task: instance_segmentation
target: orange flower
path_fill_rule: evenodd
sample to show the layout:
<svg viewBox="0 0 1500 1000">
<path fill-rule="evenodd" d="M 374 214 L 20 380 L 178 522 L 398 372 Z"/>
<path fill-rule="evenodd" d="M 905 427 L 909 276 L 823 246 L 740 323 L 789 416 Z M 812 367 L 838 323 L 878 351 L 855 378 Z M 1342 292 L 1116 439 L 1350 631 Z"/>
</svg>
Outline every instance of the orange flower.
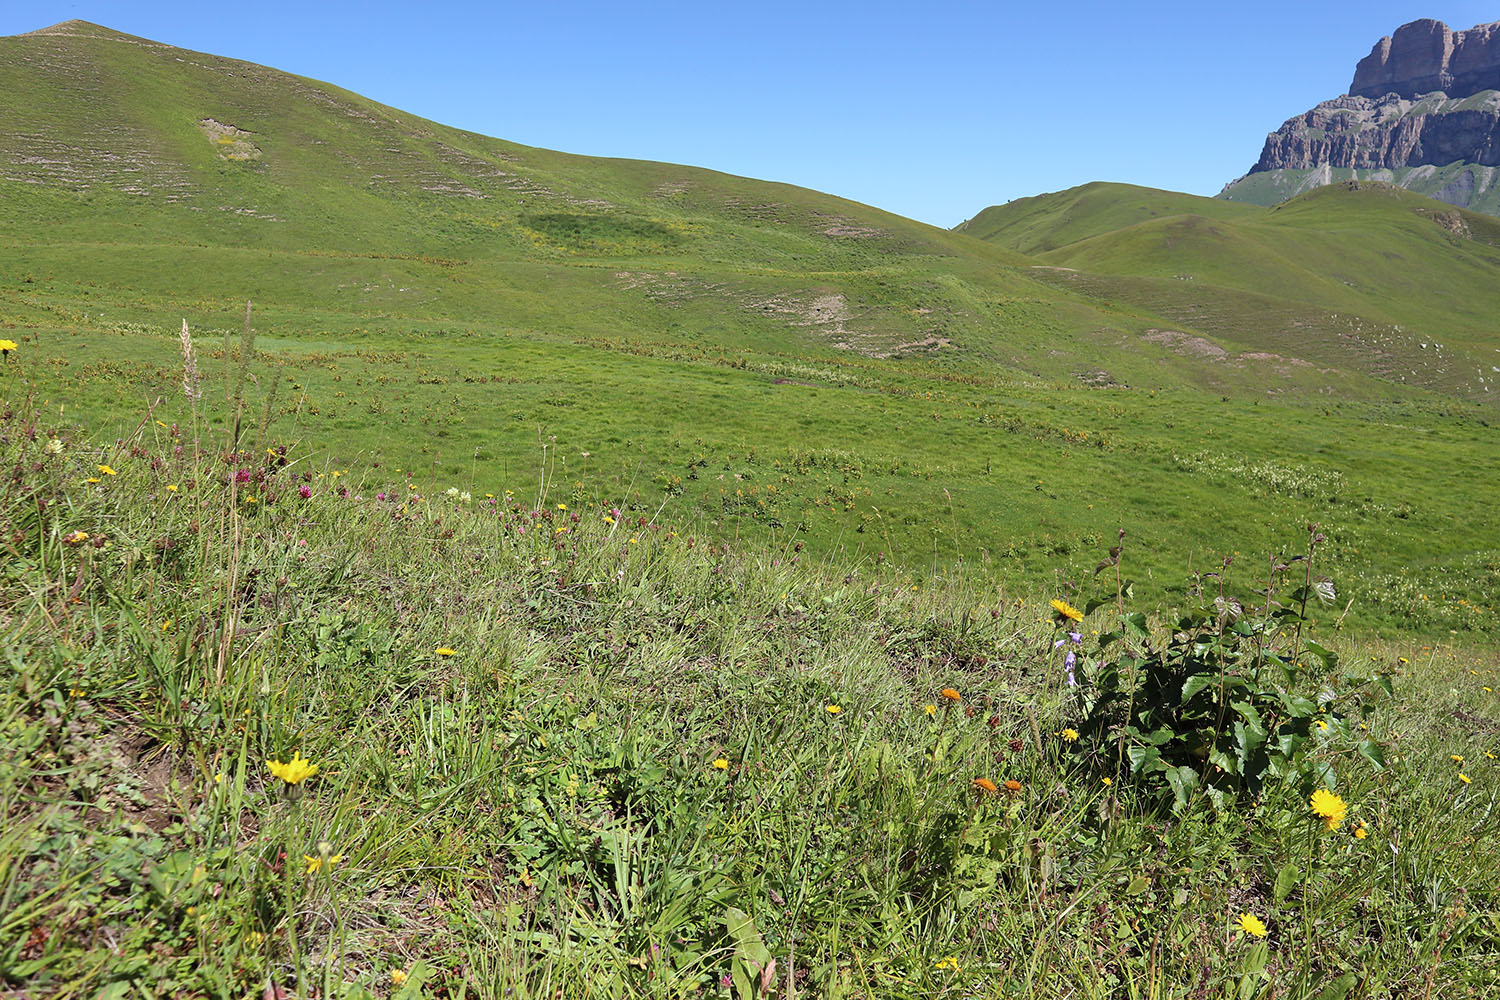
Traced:
<svg viewBox="0 0 1500 1000">
<path fill-rule="evenodd" d="M 943 688 L 940 693 L 943 698 L 955 702 L 961 701 L 962 697 L 956 689 L 950 688 Z"/>
<path fill-rule="evenodd" d="M 998 792 L 998 787 L 994 782 L 987 778 L 979 778 L 973 780 L 972 784 L 977 788 L 987 793 L 992 794 Z"/>
<path fill-rule="evenodd" d="M 1013 779 L 1009 779 L 1003 783 L 1006 791 L 1013 794 L 1022 790 L 1022 784 L 1017 780 Z"/>
</svg>

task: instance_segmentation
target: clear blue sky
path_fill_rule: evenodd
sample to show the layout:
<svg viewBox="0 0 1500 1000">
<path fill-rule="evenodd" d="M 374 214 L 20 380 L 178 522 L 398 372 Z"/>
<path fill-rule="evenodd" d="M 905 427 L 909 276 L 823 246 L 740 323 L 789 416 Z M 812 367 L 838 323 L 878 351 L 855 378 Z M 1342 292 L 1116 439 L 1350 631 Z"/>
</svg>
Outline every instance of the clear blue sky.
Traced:
<svg viewBox="0 0 1500 1000">
<path fill-rule="evenodd" d="M 939 225 L 952 226 L 987 205 L 1100 179 L 1210 195 L 1249 168 L 1268 132 L 1318 102 L 1345 92 L 1359 57 L 1404 21 L 1433 16 L 1459 29 L 1500 18 L 1500 2 L 1257 3 L 1251 7 L 1212 3 L 956 3 L 943 0 L 909 3 L 570 2 L 412 3 L 265 0 L 251 3 L 0 0 L 0 34 L 15 34 L 76 17 L 174 45 L 257 62 L 330 82 L 436 121 L 526 144 L 588 154 L 666 160 L 817 188 Z"/>
</svg>

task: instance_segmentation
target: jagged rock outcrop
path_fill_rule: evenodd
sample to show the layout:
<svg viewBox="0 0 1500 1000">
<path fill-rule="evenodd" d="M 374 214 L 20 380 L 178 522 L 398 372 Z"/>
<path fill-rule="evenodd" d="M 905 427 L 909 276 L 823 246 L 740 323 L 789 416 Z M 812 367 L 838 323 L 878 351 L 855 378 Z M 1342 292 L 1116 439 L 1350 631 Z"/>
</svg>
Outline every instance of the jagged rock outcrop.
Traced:
<svg viewBox="0 0 1500 1000">
<path fill-rule="evenodd" d="M 1408 98 L 1441 90 L 1450 97 L 1465 97 L 1487 90 L 1500 89 L 1500 22 L 1480 25 L 1465 31 L 1453 31 L 1441 21 L 1422 19 L 1401 26 L 1393 35 L 1382 38 L 1358 65 L 1349 90 L 1349 96 L 1376 98 L 1392 93 Z"/>
<path fill-rule="evenodd" d="M 1285 123 L 1267 138 L 1259 159 L 1246 176 L 1227 185 L 1221 197 L 1269 204 L 1317 186 L 1340 180 L 1384 180 L 1453 204 L 1500 214 L 1500 35 L 1500 21 L 1456 32 L 1438 20 L 1423 19 L 1400 26 L 1391 36 L 1381 39 L 1358 65 L 1348 94 L 1322 103 Z"/>
<path fill-rule="evenodd" d="M 1282 125 L 1267 141 L 1252 173 L 1278 169 L 1311 169 L 1319 167 L 1370 169 L 1447 165 L 1459 160 L 1486 166 L 1500 165 L 1500 90 L 1458 100 L 1432 93 L 1417 101 L 1390 94 L 1374 99 L 1349 95 L 1327 101 Z"/>
</svg>

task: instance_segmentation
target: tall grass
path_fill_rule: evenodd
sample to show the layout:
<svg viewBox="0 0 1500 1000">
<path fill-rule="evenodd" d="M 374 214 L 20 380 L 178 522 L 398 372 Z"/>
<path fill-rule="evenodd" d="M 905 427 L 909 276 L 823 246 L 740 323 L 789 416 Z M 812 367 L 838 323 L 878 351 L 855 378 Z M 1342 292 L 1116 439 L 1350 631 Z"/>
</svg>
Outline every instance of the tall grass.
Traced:
<svg viewBox="0 0 1500 1000">
<path fill-rule="evenodd" d="M 543 996 L 1489 996 L 1497 985 L 1496 712 L 1494 654 L 1379 645 L 1345 648 L 1343 661 L 1397 673 L 1396 698 L 1374 697 L 1358 734 L 1334 733 L 1311 749 L 1349 810 L 1337 831 L 1312 815 L 1301 780 L 1270 781 L 1256 798 L 1176 797 L 1117 762 L 1114 731 L 1081 736 L 1045 595 L 994 592 L 963 573 L 919 584 L 889 564 L 810 562 L 796 546 L 761 550 L 571 497 L 534 502 L 417 491 L 375 469 L 345 477 L 303 445 L 189 446 L 181 431 L 149 421 L 106 453 L 49 425 L 21 400 L 0 425 L 4 461 L 0 793 L 0 979 L 28 995 Z M 1103 606 L 1077 627 L 1087 648 L 1135 611 L 1112 580 Z M 1318 699 L 1341 678 L 1310 660 L 1295 696 Z M 1138 649 L 1167 650 L 1173 623 L 1138 617 Z M 268 769 L 301 756 L 317 772 L 292 784 Z M 1383 747 L 1385 769 L 1352 751 L 1361 738 Z M 1246 913 L 1265 922 L 1264 940 L 1240 928 Z M 1087 678 L 1105 662 L 1090 652 L 1079 669 Z"/>
</svg>

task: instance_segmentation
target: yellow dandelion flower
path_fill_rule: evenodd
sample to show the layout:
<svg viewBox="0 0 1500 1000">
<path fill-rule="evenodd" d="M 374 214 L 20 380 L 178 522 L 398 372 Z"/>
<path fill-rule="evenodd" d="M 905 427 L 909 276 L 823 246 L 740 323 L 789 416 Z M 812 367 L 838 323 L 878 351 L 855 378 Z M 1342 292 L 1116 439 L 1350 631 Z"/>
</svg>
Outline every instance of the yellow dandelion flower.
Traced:
<svg viewBox="0 0 1500 1000">
<path fill-rule="evenodd" d="M 390 975 L 392 986 L 401 987 L 408 981 L 408 973 L 402 969 L 392 969 Z"/>
<path fill-rule="evenodd" d="M 1075 730 L 1071 728 L 1064 728 L 1060 734 L 1063 739 L 1068 742 L 1076 742 L 1079 738 L 1079 733 Z"/>
<path fill-rule="evenodd" d="M 76 530 L 63 537 L 62 541 L 69 546 L 78 546 L 88 541 L 91 537 L 88 533 L 81 530 Z"/>
<path fill-rule="evenodd" d="M 18 349 L 18 345 L 15 341 L 7 339 L 0 339 L 0 354 L 6 355 Z"/>
<path fill-rule="evenodd" d="M 1310 795 L 1310 807 L 1315 814 L 1324 819 L 1328 831 L 1334 830 L 1343 822 L 1348 807 L 1341 798 L 1324 788 L 1319 788 Z"/>
<path fill-rule="evenodd" d="M 557 503 L 557 509 L 561 511 L 566 511 L 568 506 L 564 503 Z"/>
<path fill-rule="evenodd" d="M 835 704 L 829 704 L 825 706 L 825 711 L 830 714 L 836 715 L 842 712 L 843 710 L 842 706 Z"/>
<path fill-rule="evenodd" d="M 92 485 L 101 483 L 101 479 L 97 477 L 90 477 L 85 479 L 85 483 Z"/>
<path fill-rule="evenodd" d="M 723 757 L 715 759 L 712 763 L 712 768 L 719 770 L 728 770 L 729 766 L 729 761 Z"/>
<path fill-rule="evenodd" d="M 1472 784 L 1472 779 L 1464 773 L 1460 772 L 1458 776 L 1461 781 L 1466 784 Z"/>
<path fill-rule="evenodd" d="M 1264 938 L 1268 932 L 1266 925 L 1259 917 L 1250 913 L 1242 913 L 1238 922 L 1238 927 L 1245 933 L 1258 938 Z"/>
<path fill-rule="evenodd" d="M 115 476 L 119 473 L 110 466 L 102 464 L 97 467 L 100 473 L 106 476 Z"/>
<path fill-rule="evenodd" d="M 1353 833 L 1356 839 L 1365 839 L 1368 835 L 1366 824 L 1362 822 L 1358 827 L 1354 829 Z"/>
<path fill-rule="evenodd" d="M 1076 621 L 1082 621 L 1084 616 L 1082 612 L 1065 601 L 1060 599 L 1054 599 L 1049 602 L 1052 608 L 1061 619 Z"/>
<path fill-rule="evenodd" d="M 927 716 L 931 717 L 935 715 L 937 711 L 937 706 L 934 704 L 928 704 L 924 706 L 924 712 Z"/>
<path fill-rule="evenodd" d="M 312 875 L 341 862 L 344 858 L 344 854 L 333 854 L 326 857 L 320 856 L 316 857 L 304 855 L 304 860 L 306 864 L 305 874 Z"/>
<path fill-rule="evenodd" d="M 297 785 L 318 773 L 319 765 L 312 763 L 295 752 L 293 758 L 290 762 L 283 763 L 275 760 L 266 760 L 266 765 L 273 775 L 289 785 Z"/>
<path fill-rule="evenodd" d="M 945 970 L 957 972 L 960 967 L 955 956 L 949 956 L 939 960 L 934 964 L 934 968 L 938 970 Z"/>
<path fill-rule="evenodd" d="M 1328 732 L 1329 726 L 1326 721 L 1320 719 L 1315 721 L 1315 723 L 1321 732 Z"/>
<path fill-rule="evenodd" d="M 443 647 L 438 647 L 435 651 L 436 656 L 449 657 L 456 655 L 457 651 L 451 648 L 445 646 Z"/>
<path fill-rule="evenodd" d="M 175 484 L 168 484 L 165 488 L 168 492 L 173 493 L 178 492 L 179 487 Z"/>
<path fill-rule="evenodd" d="M 1454 754 L 1450 754 L 1450 760 L 1456 763 L 1461 764 L 1464 759 L 1461 755 Z"/>
<path fill-rule="evenodd" d="M 1101 779 L 1102 784 L 1106 787 L 1111 787 L 1113 783 L 1112 778 L 1106 776 Z"/>
</svg>

